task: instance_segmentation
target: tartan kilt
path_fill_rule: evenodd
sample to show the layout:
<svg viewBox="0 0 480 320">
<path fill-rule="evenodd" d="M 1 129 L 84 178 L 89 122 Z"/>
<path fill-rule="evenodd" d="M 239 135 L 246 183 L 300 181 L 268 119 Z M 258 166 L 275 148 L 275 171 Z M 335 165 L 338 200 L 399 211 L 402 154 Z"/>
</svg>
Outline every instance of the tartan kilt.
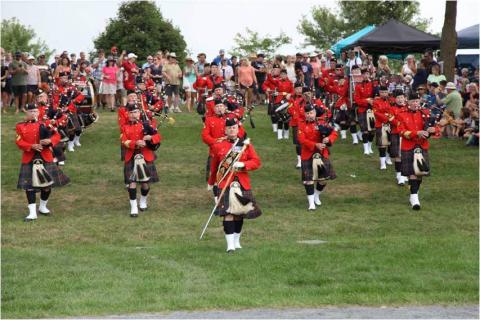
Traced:
<svg viewBox="0 0 480 320">
<path fill-rule="evenodd" d="M 57 161 L 65 161 L 66 159 L 64 151 L 65 146 L 64 142 L 60 141 L 58 144 L 53 147 L 53 153 L 54 155 L 57 159 Z"/>
<path fill-rule="evenodd" d="M 130 177 L 131 177 L 134 171 L 134 158 L 132 155 L 132 157 L 124 166 L 124 180 L 125 184 L 128 184 L 134 182 L 143 183 L 136 181 L 132 181 Z M 150 180 L 146 182 L 148 183 L 154 183 L 159 182 L 159 179 L 156 167 L 153 161 L 145 161 L 146 163 L 147 170 L 150 176 Z"/>
<path fill-rule="evenodd" d="M 61 187 L 68 184 L 70 182 L 70 178 L 64 174 L 62 170 L 53 162 L 44 162 L 45 169 L 50 175 L 54 182 L 49 188 L 57 187 Z M 40 190 L 42 188 L 34 188 L 32 185 L 32 178 L 33 160 L 29 163 L 25 164 L 22 163 L 20 169 L 19 177 L 17 185 L 17 189 L 29 190 L 32 189 L 36 190 Z"/>
<path fill-rule="evenodd" d="M 348 112 L 348 110 L 339 110 L 336 112 L 335 119 L 335 123 L 340 125 L 342 122 L 346 125 L 349 125 L 350 123 L 349 119 L 350 119 Z"/>
<path fill-rule="evenodd" d="M 355 122 L 357 122 L 357 118 L 356 111 L 355 109 L 348 109 L 347 112 L 348 118 L 349 116 L 350 123 Z"/>
<path fill-rule="evenodd" d="M 258 206 L 251 190 L 245 190 L 242 186 L 241 188 L 243 197 L 244 197 L 252 201 L 254 209 L 250 211 L 244 215 L 239 215 L 244 218 L 249 219 L 254 219 L 260 216 L 262 213 L 261 209 Z M 214 213 L 215 215 L 220 216 L 225 216 L 228 214 L 227 209 L 229 206 L 229 195 L 230 187 L 227 187 L 220 203 Z M 218 188 L 218 194 L 222 193 L 222 189 Z"/>
<path fill-rule="evenodd" d="M 310 160 L 301 160 L 301 169 L 302 173 L 301 178 L 302 178 L 302 182 L 307 181 L 313 181 L 313 158 L 308 159 Z M 326 168 L 326 169 L 329 173 L 330 177 L 331 178 L 327 180 L 332 180 L 336 179 L 336 174 L 331 163 L 330 159 L 322 159 Z"/>
<path fill-rule="evenodd" d="M 383 146 L 382 143 L 382 128 L 375 128 L 375 136 L 376 146 L 380 148 L 385 148 L 389 147 L 389 145 Z M 391 143 L 391 139 L 390 137 L 390 141 Z M 391 154 L 390 155 L 391 157 Z"/>
<path fill-rule="evenodd" d="M 388 151 L 391 158 L 399 158 L 400 156 L 400 138 L 399 134 L 391 134 L 391 143 L 389 147 L 388 146 Z"/>
<path fill-rule="evenodd" d="M 414 166 L 413 167 L 414 151 L 415 148 L 407 151 L 401 151 L 401 173 L 404 177 L 405 176 L 415 175 Z M 422 153 L 425 160 L 428 165 L 430 165 L 429 159 L 428 150 L 426 150 L 422 149 Z"/>
<path fill-rule="evenodd" d="M 293 135 L 293 144 L 295 145 L 299 145 L 298 138 L 298 126 L 294 126 L 292 127 Z"/>
<path fill-rule="evenodd" d="M 366 112 L 361 113 L 359 112 L 357 116 L 358 116 L 358 120 L 360 127 L 361 131 L 363 132 L 367 132 L 368 130 L 368 126 L 367 121 Z"/>
</svg>

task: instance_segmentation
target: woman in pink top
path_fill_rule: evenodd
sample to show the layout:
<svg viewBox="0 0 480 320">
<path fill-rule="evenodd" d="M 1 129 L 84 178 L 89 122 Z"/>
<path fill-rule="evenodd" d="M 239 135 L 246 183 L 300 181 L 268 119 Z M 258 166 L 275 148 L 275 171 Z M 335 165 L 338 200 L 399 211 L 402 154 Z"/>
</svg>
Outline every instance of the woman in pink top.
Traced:
<svg viewBox="0 0 480 320">
<path fill-rule="evenodd" d="M 253 89 L 257 83 L 257 79 L 255 75 L 255 69 L 251 66 L 246 58 L 242 58 L 240 61 L 240 65 L 238 68 L 238 83 L 240 86 L 242 92 L 245 97 L 245 105 L 250 108 L 253 95 Z"/>
<path fill-rule="evenodd" d="M 117 74 L 118 68 L 115 61 L 113 57 L 108 57 L 107 64 L 102 70 L 103 75 L 102 80 L 102 86 L 101 84 L 102 91 L 101 93 L 105 95 L 106 99 L 111 111 L 114 112 L 115 104 L 115 96 L 117 89 Z"/>
</svg>

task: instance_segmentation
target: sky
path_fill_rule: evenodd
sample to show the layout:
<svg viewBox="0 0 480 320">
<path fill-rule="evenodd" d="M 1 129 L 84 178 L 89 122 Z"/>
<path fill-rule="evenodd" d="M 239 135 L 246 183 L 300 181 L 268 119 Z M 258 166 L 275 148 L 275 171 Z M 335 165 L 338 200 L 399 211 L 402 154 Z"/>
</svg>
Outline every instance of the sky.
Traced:
<svg viewBox="0 0 480 320">
<path fill-rule="evenodd" d="M 335 1 L 331 0 L 255 0 L 163 0 L 155 2 L 160 8 L 163 16 L 179 27 L 187 43 L 187 48 L 194 57 L 200 52 L 206 52 L 208 61 L 218 54 L 219 48 L 228 51 L 234 46 L 233 39 L 236 33 L 245 31 L 247 27 L 263 36 L 276 36 L 282 31 L 292 38 L 292 43 L 280 48 L 279 53 L 290 54 L 300 51 L 312 51 L 317 48 L 300 48 L 304 38 L 296 29 L 303 15 L 309 16 L 313 5 L 322 5 L 335 10 Z M 82 51 L 88 52 L 93 49 L 93 41 L 105 28 L 110 18 L 115 18 L 120 1 L 94 1 L 90 0 L 80 1 L 65 0 L 61 1 L 9 1 L 1 0 L 1 19 L 16 17 L 21 23 L 32 27 L 40 39 L 44 40 L 50 49 L 55 49 L 57 53 L 65 50 L 78 53 Z M 444 18 L 445 2 L 440 0 L 420 0 L 420 17 L 431 18 L 432 22 L 428 31 L 434 33 L 441 32 Z M 480 22 L 480 0 L 459 0 L 457 6 L 457 31 Z"/>
</svg>

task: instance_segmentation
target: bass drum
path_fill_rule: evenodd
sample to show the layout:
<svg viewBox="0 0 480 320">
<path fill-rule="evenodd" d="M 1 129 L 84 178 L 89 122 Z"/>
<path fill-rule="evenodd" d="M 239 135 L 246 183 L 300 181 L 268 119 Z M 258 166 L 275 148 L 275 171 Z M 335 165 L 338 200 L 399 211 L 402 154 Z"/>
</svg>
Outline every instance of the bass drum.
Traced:
<svg viewBox="0 0 480 320">
<path fill-rule="evenodd" d="M 83 128 L 87 128 L 97 121 L 98 121 L 99 117 L 95 111 L 96 99 L 94 87 L 91 81 L 87 81 L 84 87 L 79 89 L 86 98 L 80 103 L 79 108 L 79 112 L 78 114 L 80 123 Z"/>
</svg>

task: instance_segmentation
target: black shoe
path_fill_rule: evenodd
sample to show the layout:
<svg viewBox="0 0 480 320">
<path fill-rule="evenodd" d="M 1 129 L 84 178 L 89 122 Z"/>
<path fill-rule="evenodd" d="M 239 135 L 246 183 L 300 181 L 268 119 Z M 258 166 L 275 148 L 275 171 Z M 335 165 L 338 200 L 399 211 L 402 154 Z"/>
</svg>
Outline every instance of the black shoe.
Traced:
<svg viewBox="0 0 480 320">
<path fill-rule="evenodd" d="M 139 208 L 139 211 L 143 212 L 148 210 L 148 207 L 144 208 L 140 208 L 139 206 L 138 210 Z"/>
<path fill-rule="evenodd" d="M 137 218 L 138 216 L 138 214 L 130 214 L 130 217 L 133 218 Z"/>
<path fill-rule="evenodd" d="M 41 212 L 40 210 L 38 211 L 39 213 L 40 214 L 44 216 L 50 216 L 51 214 L 51 212 Z"/>
<path fill-rule="evenodd" d="M 24 222 L 31 222 L 37 220 L 35 219 L 24 218 Z"/>
<path fill-rule="evenodd" d="M 417 211 L 421 209 L 420 205 L 416 204 L 413 206 L 412 205 L 412 209 L 416 211 Z"/>
</svg>

